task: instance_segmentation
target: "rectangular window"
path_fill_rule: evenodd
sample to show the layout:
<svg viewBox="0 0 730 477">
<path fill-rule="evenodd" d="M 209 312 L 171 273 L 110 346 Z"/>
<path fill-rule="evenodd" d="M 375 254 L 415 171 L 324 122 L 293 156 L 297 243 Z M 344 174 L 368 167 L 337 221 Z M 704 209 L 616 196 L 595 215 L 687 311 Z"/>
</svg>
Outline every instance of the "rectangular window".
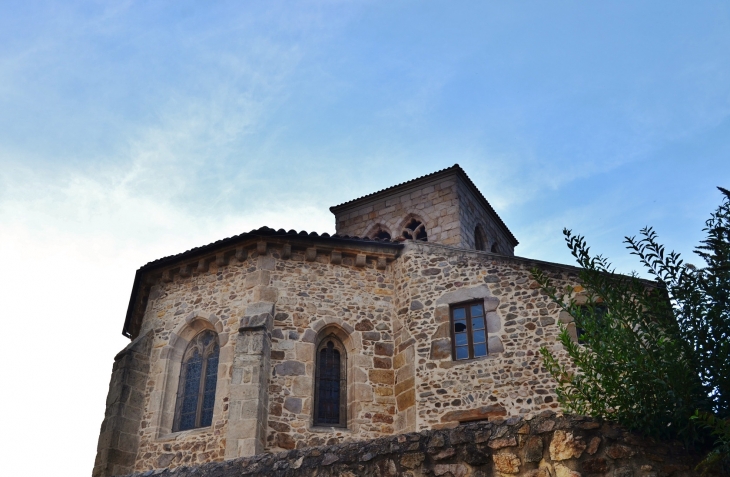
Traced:
<svg viewBox="0 0 730 477">
<path fill-rule="evenodd" d="M 452 305 L 450 309 L 451 316 L 452 344 L 453 359 L 458 360 L 469 359 L 488 355 L 485 315 L 483 301 L 479 301 L 456 305 Z"/>
</svg>

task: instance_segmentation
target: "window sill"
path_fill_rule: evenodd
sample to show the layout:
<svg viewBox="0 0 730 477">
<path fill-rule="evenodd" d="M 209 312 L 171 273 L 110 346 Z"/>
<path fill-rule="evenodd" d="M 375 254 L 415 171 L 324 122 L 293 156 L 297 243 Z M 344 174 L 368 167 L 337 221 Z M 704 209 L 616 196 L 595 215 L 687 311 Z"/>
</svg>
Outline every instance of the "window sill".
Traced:
<svg viewBox="0 0 730 477">
<path fill-rule="evenodd" d="M 353 431 L 347 427 L 327 426 L 311 426 L 309 429 L 310 432 L 315 433 L 330 433 L 337 432 L 352 433 Z"/>
<path fill-rule="evenodd" d="M 204 427 L 169 433 L 161 436 L 156 439 L 157 442 L 174 441 L 179 439 L 183 439 L 190 436 L 195 436 L 204 434 L 210 432 L 212 432 L 213 428 L 212 426 Z"/>
</svg>

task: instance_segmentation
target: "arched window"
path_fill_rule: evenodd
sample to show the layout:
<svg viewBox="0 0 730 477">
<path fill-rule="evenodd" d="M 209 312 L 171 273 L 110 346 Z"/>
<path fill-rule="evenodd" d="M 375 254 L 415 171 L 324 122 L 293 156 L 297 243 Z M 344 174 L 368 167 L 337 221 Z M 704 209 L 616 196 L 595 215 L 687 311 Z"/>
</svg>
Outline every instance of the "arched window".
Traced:
<svg viewBox="0 0 730 477">
<path fill-rule="evenodd" d="M 391 240 L 391 235 L 390 231 L 386 227 L 381 224 L 377 224 L 371 228 L 370 232 L 367 236 L 371 237 L 372 239 L 387 240 Z"/>
<path fill-rule="evenodd" d="M 188 345 L 183 356 L 177 398 L 174 431 L 179 431 L 210 426 L 212 422 L 216 388 L 219 353 L 219 346 L 217 334 L 210 330 L 205 330 L 194 337 Z"/>
<path fill-rule="evenodd" d="M 475 228 L 474 235 L 475 249 L 481 251 L 485 251 L 487 250 L 486 246 L 486 242 L 481 226 L 477 225 Z"/>
<path fill-rule="evenodd" d="M 346 353 L 343 345 L 335 336 L 329 335 L 322 339 L 316 349 L 316 365 L 314 411 L 314 426 L 347 427 L 347 378 Z"/>
<path fill-rule="evenodd" d="M 404 227 L 402 232 L 402 236 L 406 239 L 411 239 L 416 240 L 427 241 L 427 234 L 425 229 L 425 225 L 420 221 L 413 217 Z"/>
<path fill-rule="evenodd" d="M 379 239 L 382 240 L 388 240 L 392 239 L 390 233 L 384 230 L 379 230 L 378 232 L 374 234 L 373 238 Z"/>
</svg>

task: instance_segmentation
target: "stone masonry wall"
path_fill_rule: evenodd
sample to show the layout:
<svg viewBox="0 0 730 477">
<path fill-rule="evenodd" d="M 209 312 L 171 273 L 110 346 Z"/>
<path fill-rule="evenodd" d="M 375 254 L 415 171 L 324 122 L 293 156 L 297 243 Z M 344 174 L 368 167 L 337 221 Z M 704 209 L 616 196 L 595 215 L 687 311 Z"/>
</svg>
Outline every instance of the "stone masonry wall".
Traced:
<svg viewBox="0 0 730 477">
<path fill-rule="evenodd" d="M 395 191 L 389 195 L 361 203 L 337 212 L 336 219 L 336 229 L 338 234 L 372 238 L 380 226 L 390 233 L 392 238 L 400 236 L 403 228 L 413 215 L 425 224 L 429 242 L 458 246 L 460 242 L 459 214 L 458 196 L 456 190 L 456 176 L 425 183 L 418 187 Z"/>
<path fill-rule="evenodd" d="M 457 189 L 460 205 L 459 209 L 461 229 L 460 234 L 461 238 L 462 248 L 475 249 L 475 228 L 479 225 L 481 226 L 486 240 L 486 250 L 490 251 L 495 242 L 497 248 L 496 253 L 510 256 L 514 256 L 514 248 L 510 239 L 503 229 L 483 207 L 470 188 L 462 181 L 458 181 L 457 185 Z"/>
<path fill-rule="evenodd" d="M 243 260 L 231 260 L 218 264 L 214 260 L 199 269 L 189 268 L 153 286 L 140 333 L 150 333 L 152 343 L 150 356 L 151 370 L 144 393 L 144 411 L 139 428 L 139 447 L 135 467 L 138 471 L 221 460 L 237 451 L 226 447 L 229 424 L 231 381 L 240 326 L 248 308 L 270 303 L 274 319 L 270 335 L 271 346 L 265 357 L 269 372 L 266 381 L 268 411 L 264 426 L 265 441 L 264 450 L 275 451 L 378 437 L 395 433 L 396 407 L 394 358 L 398 358 L 395 348 L 392 303 L 394 292 L 391 266 L 382 258 L 343 256 L 337 252 L 320 253 L 314 248 L 298 250 L 271 244 L 250 249 Z M 172 416 L 175 406 L 181 357 L 187 341 L 203 328 L 217 331 L 221 348 L 213 423 L 212 427 L 172 433 Z M 314 346 L 319 335 L 333 331 L 340 336 L 348 351 L 348 429 L 312 427 L 312 401 L 314 381 Z M 412 409 L 410 427 L 401 424 L 400 430 L 415 429 L 415 414 Z M 235 378 L 245 384 L 251 380 L 244 374 Z"/>
<path fill-rule="evenodd" d="M 395 416 L 394 375 L 393 363 L 394 349 L 392 300 L 394 291 L 390 266 L 380 271 L 373 262 L 357 268 L 346 260 L 340 265 L 331 265 L 329 256 L 323 255 L 309 262 L 293 253 L 290 260 L 278 260 L 271 274 L 271 286 L 279 290 L 272 342 L 269 423 L 267 450 L 275 451 L 351 440 L 372 438 L 393 433 Z M 317 338 L 329 332 L 337 334 L 347 349 L 348 379 L 348 428 L 312 428 L 312 409 L 314 390 L 314 361 Z"/>
<path fill-rule="evenodd" d="M 465 424 L 453 429 L 425 431 L 382 438 L 364 442 L 295 450 L 277 454 L 263 454 L 247 458 L 154 472 L 154 475 L 182 477 L 296 476 L 391 477 L 399 476 L 476 477 L 695 477 L 694 466 L 699 459 L 688 453 L 678 443 L 658 443 L 631 433 L 611 424 L 576 416 L 557 416 L 547 411 L 529 421 L 520 418 Z M 149 472 L 134 477 L 149 476 Z"/>
<path fill-rule="evenodd" d="M 561 354 L 562 347 L 557 343 L 559 310 L 539 289 L 531 277 L 530 268 L 540 265 L 552 277 L 556 286 L 574 285 L 577 278 L 573 269 L 550 266 L 523 259 L 512 258 L 432 244 L 422 244 L 410 242 L 398 262 L 402 270 L 397 292 L 409 297 L 397 308 L 397 314 L 415 340 L 415 363 L 417 411 L 417 430 L 449 426 L 455 423 L 498 416 L 530 416 L 543 410 L 557 409 L 554 380 L 543 366 L 538 350 L 545 345 Z M 456 361 L 452 359 L 449 305 L 474 299 L 484 299 L 488 336 L 488 356 L 469 360 Z"/>
<path fill-rule="evenodd" d="M 115 357 L 106 405 L 105 417 L 102 423 L 95 462 L 92 475 L 96 477 L 126 473 L 133 471 L 139 443 L 138 431 L 143 410 L 143 394 L 149 371 L 149 355 L 151 343 L 150 334 L 145 334 L 138 337 Z"/>
</svg>

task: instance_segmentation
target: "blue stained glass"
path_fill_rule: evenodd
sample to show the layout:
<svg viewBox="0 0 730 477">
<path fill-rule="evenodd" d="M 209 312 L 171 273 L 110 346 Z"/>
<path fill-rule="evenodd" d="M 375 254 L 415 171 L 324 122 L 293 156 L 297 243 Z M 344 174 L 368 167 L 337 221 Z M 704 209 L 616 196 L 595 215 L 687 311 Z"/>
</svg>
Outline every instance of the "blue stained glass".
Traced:
<svg viewBox="0 0 730 477">
<path fill-rule="evenodd" d="M 457 347 L 456 350 L 456 359 L 469 359 L 468 348 L 464 346 L 465 347 Z"/>
<path fill-rule="evenodd" d="M 472 317 L 483 316 L 483 307 L 480 303 L 476 305 L 472 305 L 471 308 L 471 315 Z"/>
<path fill-rule="evenodd" d="M 453 316 L 454 320 L 456 320 L 465 319 L 466 315 L 465 314 L 465 309 L 463 308 L 454 308 L 453 311 Z"/>
<path fill-rule="evenodd" d="M 216 388 L 219 350 L 217 345 L 207 360 L 206 367 L 206 374 L 204 387 L 203 404 L 201 414 L 201 418 L 200 427 L 206 427 L 212 424 L 213 411 L 215 402 L 215 394 Z"/>
<path fill-rule="evenodd" d="M 484 329 L 480 331 L 475 331 L 473 335 L 473 341 L 475 344 L 478 343 L 482 343 L 486 342 Z"/>
<path fill-rule="evenodd" d="M 197 411 L 198 397 L 202 367 L 202 358 L 196 349 L 193 354 L 185 364 L 185 380 L 182 400 L 180 426 L 179 430 L 187 430 L 195 427 L 195 423 Z"/>
<path fill-rule="evenodd" d="M 486 343 L 482 343 L 480 344 L 475 344 L 474 349 L 474 355 L 475 357 L 482 356 L 486 356 L 487 352 Z"/>
<path fill-rule="evenodd" d="M 457 333 L 459 334 L 455 334 L 455 342 L 456 346 L 463 346 L 468 344 L 468 339 L 466 333 Z"/>
</svg>

